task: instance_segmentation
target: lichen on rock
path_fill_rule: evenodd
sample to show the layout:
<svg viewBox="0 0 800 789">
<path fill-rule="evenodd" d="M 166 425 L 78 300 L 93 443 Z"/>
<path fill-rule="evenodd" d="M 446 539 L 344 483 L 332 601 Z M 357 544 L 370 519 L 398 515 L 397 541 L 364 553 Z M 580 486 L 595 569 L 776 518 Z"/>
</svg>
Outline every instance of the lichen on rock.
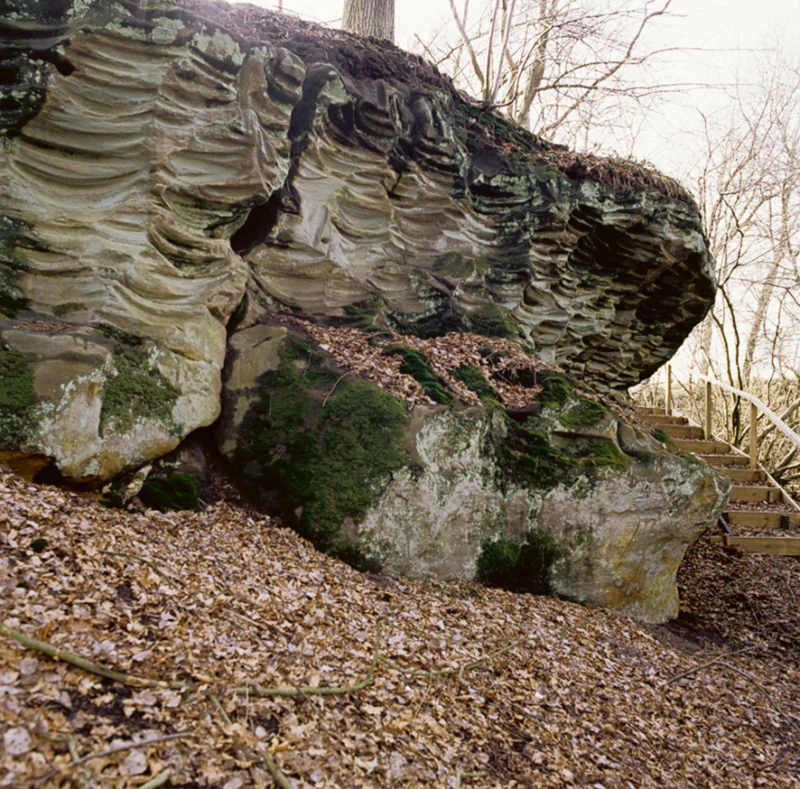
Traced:
<svg viewBox="0 0 800 789">
<path fill-rule="evenodd" d="M 172 417 L 172 411 L 181 392 L 164 377 L 156 367 L 149 363 L 145 354 L 139 348 L 128 348 L 114 353 L 113 358 L 114 373 L 107 377 L 104 385 L 100 418 L 100 430 L 125 433 L 132 429 L 139 419 L 147 419 L 159 422 L 171 430 L 179 430 Z"/>
</svg>

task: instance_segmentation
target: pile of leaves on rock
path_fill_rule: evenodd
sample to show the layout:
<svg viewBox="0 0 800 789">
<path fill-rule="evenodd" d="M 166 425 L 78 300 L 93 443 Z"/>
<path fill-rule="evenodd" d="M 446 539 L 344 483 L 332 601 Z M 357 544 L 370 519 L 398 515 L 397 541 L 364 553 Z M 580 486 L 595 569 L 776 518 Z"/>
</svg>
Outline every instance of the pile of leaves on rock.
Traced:
<svg viewBox="0 0 800 789">
<path fill-rule="evenodd" d="M 800 786 L 800 612 L 800 563 L 784 557 L 744 557 L 707 544 L 692 554 L 692 571 L 681 580 L 692 618 L 667 627 L 645 627 L 618 615 L 549 598 L 509 593 L 460 582 L 406 581 L 363 575 L 244 507 L 220 500 L 201 512 L 131 513 L 103 508 L 88 497 L 27 482 L 0 471 L 0 785 L 10 787 L 325 787 L 689 787 Z M 724 570 L 730 580 L 716 587 L 712 579 Z"/>
</svg>

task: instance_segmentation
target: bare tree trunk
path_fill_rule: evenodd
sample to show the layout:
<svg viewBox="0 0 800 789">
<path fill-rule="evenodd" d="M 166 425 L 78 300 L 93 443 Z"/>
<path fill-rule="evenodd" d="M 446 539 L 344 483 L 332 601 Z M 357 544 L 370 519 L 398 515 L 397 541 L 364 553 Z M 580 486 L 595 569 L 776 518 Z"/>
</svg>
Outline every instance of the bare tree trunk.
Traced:
<svg viewBox="0 0 800 789">
<path fill-rule="evenodd" d="M 344 30 L 361 35 L 394 41 L 394 27 L 395 5 L 394 0 L 345 0 L 342 25 Z"/>
<path fill-rule="evenodd" d="M 780 234 L 773 252 L 773 260 L 770 268 L 760 287 L 756 310 L 752 321 L 744 358 L 742 375 L 746 389 L 750 384 L 750 380 L 758 343 L 762 329 L 765 325 L 772 295 L 774 291 L 781 265 L 792 253 L 790 240 L 792 231 L 789 207 L 791 195 L 791 191 L 794 186 L 794 181 L 787 179 L 782 186 L 781 197 Z"/>
</svg>

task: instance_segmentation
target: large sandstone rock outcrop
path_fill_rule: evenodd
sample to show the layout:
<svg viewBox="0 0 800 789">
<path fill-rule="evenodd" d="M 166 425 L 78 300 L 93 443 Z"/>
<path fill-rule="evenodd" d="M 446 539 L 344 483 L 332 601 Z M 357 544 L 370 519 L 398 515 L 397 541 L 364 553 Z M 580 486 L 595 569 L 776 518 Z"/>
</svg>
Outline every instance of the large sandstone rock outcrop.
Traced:
<svg viewBox="0 0 800 789">
<path fill-rule="evenodd" d="M 104 480 L 173 448 L 183 435 L 216 419 L 228 323 L 250 284 L 249 312 L 298 311 L 322 320 L 352 316 L 407 332 L 432 334 L 459 327 L 520 338 L 538 355 L 600 389 L 625 390 L 665 361 L 707 309 L 715 285 L 696 210 L 678 191 L 641 172 L 629 178 L 604 165 L 601 178 L 583 175 L 580 160 L 549 147 L 464 104 L 434 70 L 392 48 L 372 49 L 353 37 L 313 28 L 267 12 L 202 2 L 153 3 L 52 0 L 42 3 L 20 2 L 4 21 L 4 34 L 13 44 L 2 66 L 15 80 L 4 88 L 3 149 L 0 159 L 0 339 L 5 353 L 21 354 L 33 368 L 22 427 L 5 449 L 53 460 L 67 479 Z M 167 386 L 167 399 L 139 391 L 149 378 Z M 124 413 L 116 416 L 106 400 L 115 388 L 124 394 Z"/>
<path fill-rule="evenodd" d="M 218 430 L 220 445 L 262 503 L 279 507 L 289 521 L 320 546 L 364 567 L 395 575 L 476 578 L 560 595 L 586 603 L 606 605 L 646 621 L 662 621 L 679 613 L 675 575 L 686 548 L 714 523 L 727 499 L 731 481 L 692 456 L 673 453 L 641 429 L 628 425 L 616 411 L 579 393 L 566 375 L 550 370 L 526 371 L 538 381 L 527 409 L 503 409 L 494 402 L 489 379 L 471 378 L 486 403 L 417 404 L 408 414 L 403 400 L 385 393 L 375 382 L 345 375 L 330 356 L 297 325 L 284 320 L 237 333 L 225 389 L 225 406 Z M 528 560 L 507 562 L 507 555 L 527 543 Z M 539 561 L 536 550 L 549 553 Z"/>
<path fill-rule="evenodd" d="M 712 472 L 660 452 L 650 466 L 635 457 L 587 477 L 582 446 L 560 454 L 556 412 L 518 436 L 496 407 L 415 408 L 409 417 L 400 401 L 348 377 L 331 396 L 311 387 L 313 407 L 285 400 L 286 417 L 298 430 L 311 413 L 336 405 L 335 423 L 363 425 L 364 435 L 320 428 L 307 442 L 307 482 L 321 457 L 332 480 L 356 467 L 368 483 L 336 494 L 348 507 L 333 507 L 309 487 L 287 485 L 282 469 L 305 450 L 276 437 L 264 385 L 288 392 L 294 384 L 277 316 L 298 315 L 317 321 L 427 337 L 460 330 L 515 339 L 536 357 L 562 366 L 588 390 L 618 397 L 667 360 L 709 308 L 715 288 L 712 266 L 693 201 L 668 179 L 625 163 L 594 160 L 551 146 L 466 102 L 431 66 L 396 49 L 252 8 L 202 0 L 145 3 L 132 0 L 18 0 L 0 21 L 4 41 L 0 162 L 0 457 L 32 477 L 42 467 L 71 482 L 100 485 L 172 452 L 188 434 L 219 419 L 220 446 L 264 503 L 281 507 L 322 542 L 380 563 L 387 572 L 474 574 L 482 544 L 545 530 L 566 547 L 547 575 L 561 593 L 655 617 L 674 612 L 674 570 L 685 546 L 715 517 L 721 493 Z M 503 445 L 542 441 L 561 458 L 552 479 L 518 482 Z M 620 454 L 622 424 L 614 417 L 604 438 Z M 682 509 L 680 524 L 661 511 Z M 358 443 L 375 430 L 374 446 Z"/>
</svg>

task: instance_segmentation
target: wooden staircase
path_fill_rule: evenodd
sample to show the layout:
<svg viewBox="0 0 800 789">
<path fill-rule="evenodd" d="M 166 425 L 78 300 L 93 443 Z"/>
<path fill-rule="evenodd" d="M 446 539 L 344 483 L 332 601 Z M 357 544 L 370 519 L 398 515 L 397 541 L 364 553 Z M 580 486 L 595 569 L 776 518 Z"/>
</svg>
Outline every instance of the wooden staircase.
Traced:
<svg viewBox="0 0 800 789">
<path fill-rule="evenodd" d="M 721 520 L 725 534 L 711 537 L 711 541 L 737 547 L 748 552 L 800 556 L 800 506 L 784 492 L 760 465 L 755 465 L 749 456 L 718 438 L 707 436 L 704 428 L 690 424 L 685 417 L 666 414 L 664 408 L 636 407 L 640 418 L 654 430 L 659 429 L 667 433 L 679 450 L 692 453 L 730 477 L 733 482 L 730 500 Z"/>
</svg>

